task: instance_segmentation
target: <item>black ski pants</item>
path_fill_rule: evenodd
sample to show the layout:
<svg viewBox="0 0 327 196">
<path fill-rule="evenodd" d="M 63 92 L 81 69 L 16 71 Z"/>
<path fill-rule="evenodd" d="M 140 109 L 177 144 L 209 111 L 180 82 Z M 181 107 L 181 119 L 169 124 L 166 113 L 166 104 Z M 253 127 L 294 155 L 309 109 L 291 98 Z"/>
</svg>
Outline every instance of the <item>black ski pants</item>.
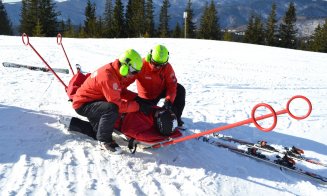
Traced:
<svg viewBox="0 0 327 196">
<path fill-rule="evenodd" d="M 102 142 L 109 142 L 113 141 L 112 136 L 112 134 L 114 129 L 114 125 L 119 115 L 118 110 L 118 106 L 115 104 L 110 102 L 102 101 L 96 101 L 94 102 L 86 103 L 76 110 L 76 112 L 80 115 L 87 117 L 92 127 L 94 132 L 96 132 L 96 139 Z"/>
<path fill-rule="evenodd" d="M 93 128 L 89 121 L 85 121 L 75 117 L 72 117 L 72 118 L 69 125 L 68 131 L 72 131 L 81 133 L 87 135 L 95 140 L 97 140 L 96 135 L 97 132 L 93 130 Z"/>
</svg>

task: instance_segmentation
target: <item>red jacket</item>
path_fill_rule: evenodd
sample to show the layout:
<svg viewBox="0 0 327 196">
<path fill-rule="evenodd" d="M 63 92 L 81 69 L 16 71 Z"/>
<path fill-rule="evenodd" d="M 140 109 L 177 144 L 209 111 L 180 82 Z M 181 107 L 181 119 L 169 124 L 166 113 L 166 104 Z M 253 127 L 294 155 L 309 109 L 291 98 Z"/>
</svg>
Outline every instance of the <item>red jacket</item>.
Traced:
<svg viewBox="0 0 327 196">
<path fill-rule="evenodd" d="M 83 104 L 95 101 L 100 100 L 111 102 L 115 104 L 119 107 L 119 112 L 122 113 L 135 112 L 139 110 L 139 105 L 134 101 L 128 101 L 135 97 L 135 93 L 127 90 L 127 85 L 130 85 L 128 77 L 123 77 L 119 74 L 119 70 L 120 64 L 118 59 L 111 63 L 107 64 L 103 66 L 89 76 L 78 90 L 74 96 L 73 101 L 73 108 L 77 109 L 83 105 Z"/>
<path fill-rule="evenodd" d="M 173 103 L 175 99 L 176 95 L 177 87 L 177 79 L 176 79 L 174 71 L 172 67 L 169 63 L 163 67 L 159 69 L 155 68 L 151 63 L 147 62 L 143 59 L 143 66 L 141 72 L 136 75 L 135 77 L 137 81 L 136 81 L 138 93 L 138 96 L 145 99 L 156 99 L 165 89 L 166 91 L 165 99 L 169 100 Z"/>
</svg>

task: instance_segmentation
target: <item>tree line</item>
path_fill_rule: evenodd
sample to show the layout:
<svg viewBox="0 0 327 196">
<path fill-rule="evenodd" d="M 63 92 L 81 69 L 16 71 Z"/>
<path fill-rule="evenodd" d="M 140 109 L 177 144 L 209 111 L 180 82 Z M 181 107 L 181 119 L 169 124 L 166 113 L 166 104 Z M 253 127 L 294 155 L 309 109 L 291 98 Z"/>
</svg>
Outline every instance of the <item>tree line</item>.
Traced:
<svg viewBox="0 0 327 196">
<path fill-rule="evenodd" d="M 19 31 L 20 33 L 24 32 L 32 36 L 54 36 L 60 31 L 65 37 L 94 38 L 116 38 L 139 37 L 159 37 L 164 38 L 168 37 L 181 38 L 185 36 L 189 38 L 234 41 L 287 48 L 302 49 L 321 52 L 327 52 L 327 18 L 324 25 L 318 25 L 313 34 L 309 39 L 304 39 L 297 37 L 296 20 L 296 9 L 294 3 L 290 2 L 288 8 L 279 25 L 276 13 L 276 3 L 272 4 L 271 11 L 265 23 L 259 14 L 252 12 L 249 17 L 247 26 L 244 34 L 238 34 L 221 29 L 219 21 L 218 11 L 213 0 L 207 2 L 203 8 L 198 28 L 193 19 L 194 15 L 192 5 L 192 0 L 188 0 L 185 9 L 187 16 L 185 20 L 180 24 L 178 21 L 173 29 L 168 28 L 171 17 L 169 13 L 170 4 L 169 0 L 163 0 L 162 5 L 160 8 L 158 25 L 156 25 L 155 19 L 153 0 L 128 0 L 126 7 L 121 0 L 106 0 L 104 13 L 100 16 L 96 16 L 96 4 L 88 0 L 84 12 L 85 18 L 84 22 L 77 27 L 73 25 L 70 19 L 66 21 L 58 21 L 58 17 L 60 13 L 56 11 L 55 3 L 51 0 L 22 0 L 22 4 Z M 12 25 L 5 10 L 2 0 L 0 0 L 0 34 L 13 35 Z"/>
</svg>

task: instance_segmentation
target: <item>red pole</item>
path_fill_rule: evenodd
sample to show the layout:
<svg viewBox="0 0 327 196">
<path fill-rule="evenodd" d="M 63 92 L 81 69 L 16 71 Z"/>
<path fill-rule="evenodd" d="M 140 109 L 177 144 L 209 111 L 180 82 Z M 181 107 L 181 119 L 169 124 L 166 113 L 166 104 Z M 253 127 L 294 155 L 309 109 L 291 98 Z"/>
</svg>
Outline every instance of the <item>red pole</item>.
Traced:
<svg viewBox="0 0 327 196">
<path fill-rule="evenodd" d="M 73 75 L 75 75 L 70 62 L 66 53 L 63 45 L 62 44 L 62 37 L 60 33 L 58 33 L 57 36 L 57 43 L 59 46 L 60 44 L 62 48 L 64 52 L 64 53 L 69 65 L 71 71 Z"/>
<path fill-rule="evenodd" d="M 287 105 L 287 109 L 286 109 L 276 112 L 273 109 L 270 105 L 262 103 L 257 105 L 252 109 L 251 118 L 238 122 L 231 124 L 230 124 L 216 128 L 199 133 L 194 134 L 180 138 L 166 142 L 154 145 L 152 148 L 159 148 L 163 146 L 166 146 L 174 144 L 188 140 L 200 137 L 201 136 L 210 134 L 216 132 L 233 128 L 247 124 L 254 123 L 257 128 L 262 131 L 267 132 L 272 130 L 276 126 L 277 122 L 277 115 L 279 115 L 287 113 L 293 118 L 300 120 L 305 118 L 309 116 L 312 110 L 312 105 L 308 98 L 305 97 L 300 95 L 298 95 L 293 97 L 288 101 Z M 292 114 L 289 109 L 289 106 L 292 100 L 297 99 L 295 98 L 300 98 L 305 100 L 308 103 L 309 109 L 306 115 L 302 116 L 303 117 L 298 117 Z M 266 128 L 266 129 L 261 127 L 257 122 L 258 120 L 262 120 L 273 116 L 274 120 L 272 127 Z M 266 107 L 273 113 L 254 118 L 254 115 L 257 108 L 258 108 L 262 106 Z"/>
<path fill-rule="evenodd" d="M 66 90 L 67 88 L 66 84 L 61 80 L 61 79 L 48 64 L 37 51 L 29 42 L 29 38 L 27 34 L 23 33 L 22 36 L 22 38 L 23 44 L 27 46 L 28 44 L 39 57 L 48 68 L 56 77 L 64 86 Z M 28 38 L 27 39 L 27 42 L 25 43 L 24 37 Z"/>
</svg>

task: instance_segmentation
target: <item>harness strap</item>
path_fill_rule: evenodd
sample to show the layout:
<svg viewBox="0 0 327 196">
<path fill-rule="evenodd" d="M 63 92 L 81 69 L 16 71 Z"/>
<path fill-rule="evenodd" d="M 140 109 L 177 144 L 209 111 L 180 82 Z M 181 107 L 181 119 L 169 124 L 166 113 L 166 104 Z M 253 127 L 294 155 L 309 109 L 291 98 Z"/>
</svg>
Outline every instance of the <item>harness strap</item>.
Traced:
<svg viewBox="0 0 327 196">
<path fill-rule="evenodd" d="M 123 113 L 122 115 L 121 113 L 119 125 L 117 126 L 119 126 L 118 129 L 120 132 L 122 127 L 122 126 L 124 118 L 125 118 L 126 114 L 127 113 Z"/>
</svg>

